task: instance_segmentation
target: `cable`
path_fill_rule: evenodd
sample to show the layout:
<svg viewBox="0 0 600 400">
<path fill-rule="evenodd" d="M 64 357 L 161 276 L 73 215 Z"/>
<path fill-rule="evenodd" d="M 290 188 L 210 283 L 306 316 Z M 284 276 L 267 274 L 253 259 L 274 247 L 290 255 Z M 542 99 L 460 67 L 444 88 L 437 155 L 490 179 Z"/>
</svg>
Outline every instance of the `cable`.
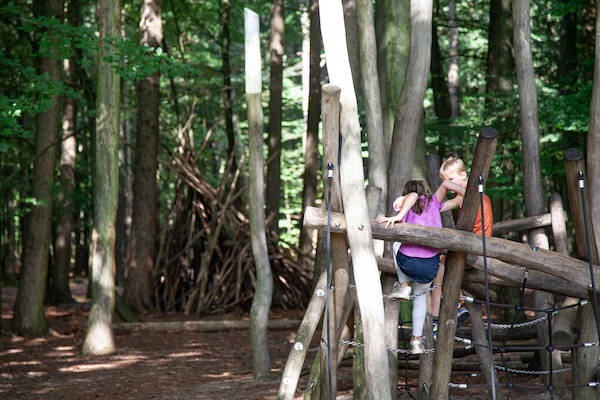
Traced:
<svg viewBox="0 0 600 400">
<path fill-rule="evenodd" d="M 490 308 L 490 300 L 488 276 L 487 263 L 485 226 L 484 213 L 483 190 L 484 181 L 482 176 L 478 176 L 478 187 L 480 203 L 482 234 L 483 257 L 484 265 L 484 278 L 486 302 L 486 312 L 488 321 L 491 321 Z M 490 380 L 492 399 L 496 400 L 495 369 L 494 365 L 493 352 L 492 332 L 492 328 L 490 324 L 488 324 L 487 330 L 490 365 Z"/>
<path fill-rule="evenodd" d="M 333 400 L 331 365 L 330 327 L 330 298 L 331 276 L 330 272 L 331 262 L 331 244 L 330 240 L 331 230 L 331 197 L 333 173 L 334 166 L 330 161 L 328 164 L 328 192 L 327 215 L 326 253 L 326 278 L 327 282 L 326 287 L 327 288 L 326 295 L 326 313 L 327 327 L 326 331 L 327 341 L 327 360 L 329 391 L 329 399 Z"/>
</svg>

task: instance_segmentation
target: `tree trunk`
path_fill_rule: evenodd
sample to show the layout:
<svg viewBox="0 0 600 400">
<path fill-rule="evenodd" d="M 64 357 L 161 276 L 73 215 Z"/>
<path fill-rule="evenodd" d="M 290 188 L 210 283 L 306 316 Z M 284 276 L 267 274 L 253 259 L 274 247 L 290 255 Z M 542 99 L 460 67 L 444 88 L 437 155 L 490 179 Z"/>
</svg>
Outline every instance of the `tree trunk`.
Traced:
<svg viewBox="0 0 600 400">
<path fill-rule="evenodd" d="M 539 144 L 539 125 L 537 107 L 537 100 L 534 71 L 530 43 L 530 11 L 529 0 L 514 0 L 513 7 L 514 39 L 516 67 L 519 90 L 522 146 L 523 172 L 523 182 L 526 211 L 528 216 L 541 215 L 544 211 L 545 199 L 542 186 Z M 549 249 L 549 242 L 543 227 L 529 231 L 529 243 L 538 248 Z M 560 369 L 562 365 L 559 351 L 555 350 L 551 355 L 543 349 L 540 353 L 541 365 L 546 367 L 551 361 L 556 369 Z M 537 308 L 551 307 L 554 303 L 553 295 L 539 290 L 534 293 L 534 303 Z M 549 344 L 548 330 L 545 324 L 539 324 L 538 329 L 538 337 L 541 345 Z M 564 385 L 564 377 L 556 376 L 553 381 L 560 385 L 560 379 Z M 538 319 L 546 313 L 538 313 Z M 552 362 L 548 357 L 552 357 Z"/>
<path fill-rule="evenodd" d="M 56 160 L 56 143 L 59 126 L 59 98 L 56 94 L 51 100 L 47 109 L 36 115 L 35 158 L 33 170 L 33 191 L 32 196 L 37 203 L 31 206 L 31 213 L 26 220 L 24 248 L 23 247 L 22 264 L 17 297 L 14 307 L 13 325 L 17 333 L 35 336 L 43 335 L 48 329 L 44 314 L 43 305 L 47 280 L 49 248 L 51 240 L 51 230 L 54 172 Z M 39 70 L 42 75 L 48 74 L 52 81 L 59 82 L 61 79 L 61 66 L 58 60 L 58 41 L 52 40 L 52 57 L 45 57 L 40 60 Z M 49 17 L 61 21 L 63 10 L 63 0 L 44 0 L 43 5 L 43 12 Z"/>
<path fill-rule="evenodd" d="M 99 0 L 98 4 L 100 41 L 98 59 L 98 73 L 96 135 L 94 169 L 94 224 L 92 237 L 91 272 L 91 307 L 88 323 L 88 328 L 82 351 L 84 354 L 97 355 L 109 354 L 115 350 L 112 330 L 112 315 L 114 307 L 114 277 L 115 265 L 114 256 L 116 211 L 118 199 L 118 154 L 120 91 L 119 75 L 105 59 L 114 55 L 115 49 L 105 41 L 104 38 L 118 38 L 120 34 L 120 2 L 116 0 Z"/>
<path fill-rule="evenodd" d="M 367 390 L 372 398 L 385 400 L 391 398 L 387 368 L 387 352 L 384 343 L 380 340 L 384 332 L 384 311 L 381 299 L 382 291 L 375 257 L 373 251 L 371 230 L 369 224 L 366 199 L 364 191 L 364 179 L 361 153 L 360 126 L 358 119 L 356 97 L 353 87 L 351 71 L 345 41 L 339 39 L 344 37 L 344 21 L 341 1 L 320 0 L 319 4 L 321 21 L 321 28 L 329 76 L 332 84 L 337 85 L 341 88 L 340 102 L 341 106 L 340 131 L 343 137 L 340 169 L 343 198 L 343 205 L 349 226 L 348 239 L 350 245 L 353 265 L 361 268 L 354 268 L 354 275 L 363 324 L 365 344 L 365 362 L 367 379 Z"/>
<path fill-rule="evenodd" d="M 138 83 L 138 112 L 135 163 L 133 189 L 134 194 L 133 203 L 132 234 L 128 267 L 124 296 L 127 303 L 138 313 L 153 309 L 151 299 L 153 280 L 152 274 L 155 252 L 157 217 L 157 191 L 156 172 L 158 164 L 159 110 L 159 92 L 160 74 L 157 72 L 152 75 L 144 78 Z M 150 47 L 154 49 L 160 47 L 163 38 L 161 0 L 144 0 L 141 10 L 140 32 L 141 36 L 140 45 Z"/>
<path fill-rule="evenodd" d="M 396 1 L 392 0 L 377 0 L 375 6 L 375 22 L 377 45 L 377 62 L 381 97 L 385 155 L 386 166 L 388 164 L 394 126 L 394 120 L 400 94 L 404 85 L 409 56 L 410 40 L 410 0 L 404 0 Z M 383 200 L 388 201 L 384 196 Z"/>
<path fill-rule="evenodd" d="M 360 45 L 360 56 L 361 78 L 367 123 L 368 148 L 369 152 L 368 177 L 370 184 L 381 189 L 378 212 L 385 213 L 385 201 L 387 194 L 387 182 L 385 152 L 380 87 L 377 64 L 377 52 L 374 23 L 373 3 L 369 0 L 357 0 L 358 33 Z"/>
<path fill-rule="evenodd" d="M 441 51 L 440 50 L 437 28 L 437 22 L 439 19 L 439 0 L 434 1 L 434 7 L 432 21 L 432 34 L 431 67 L 431 84 L 433 92 L 434 110 L 436 117 L 444 119 L 450 118 L 450 102 L 448 86 L 444 77 Z"/>
<path fill-rule="evenodd" d="M 600 259 L 600 40 L 597 33 L 600 32 L 600 3 L 597 3 L 596 35 L 595 52 L 594 80 L 590 110 L 590 114 L 589 131 L 587 137 L 587 180 L 590 208 L 588 211 L 590 216 L 596 216 L 596 218 L 590 218 L 592 222 L 590 228 L 594 235 L 597 252 L 596 256 Z"/>
<path fill-rule="evenodd" d="M 449 54 L 449 62 L 450 62 L 448 74 L 448 80 L 451 114 L 451 119 L 455 119 L 459 117 L 460 113 L 459 94 L 459 78 L 458 55 L 458 33 L 456 13 L 456 0 L 449 0 L 448 4 L 449 10 L 448 20 L 449 24 L 449 39 L 450 43 Z"/>
<path fill-rule="evenodd" d="M 344 23 L 346 35 L 346 42 L 352 75 L 353 86 L 356 94 L 358 93 L 361 73 L 361 64 L 359 34 L 358 30 L 359 30 L 357 18 L 357 0 L 342 0 L 344 16 Z"/>
<path fill-rule="evenodd" d="M 493 97 L 503 93 L 508 93 L 512 92 L 513 84 L 512 80 L 514 64 L 512 53 L 512 12 L 511 8 L 512 0 L 491 0 L 490 5 L 490 12 L 488 36 L 488 46 L 486 80 L 486 94 L 491 94 L 491 97 L 486 98 L 486 108 L 489 108 L 488 113 L 492 116 L 496 109 L 497 102 Z"/>
<path fill-rule="evenodd" d="M 62 129 L 62 148 L 60 162 L 61 180 L 60 178 L 61 190 L 58 199 L 59 205 L 59 212 L 57 218 L 56 234 L 54 250 L 54 269 L 52 275 L 51 299 L 59 303 L 67 303 L 73 301 L 69 286 L 69 275 L 71 267 L 72 244 L 71 239 L 73 228 L 73 197 L 75 189 L 76 145 L 75 133 L 77 118 L 77 100 L 71 97 L 65 97 L 63 106 Z M 63 66 L 65 85 L 76 91 L 79 85 L 77 79 L 79 66 L 76 57 L 64 60 Z M 68 12 L 68 24 L 74 27 L 79 25 L 79 0 L 73 0 L 69 3 Z"/>
<path fill-rule="evenodd" d="M 230 21 L 231 9 L 230 0 L 221 0 L 221 7 L 223 26 L 221 33 L 221 52 L 222 64 L 223 86 L 223 105 L 228 146 L 227 152 L 229 155 L 236 152 L 236 137 L 234 128 L 233 113 L 233 94 L 231 80 L 230 53 Z M 235 159 L 231 170 L 237 170 Z"/>
<path fill-rule="evenodd" d="M 577 22 L 577 12 L 573 11 L 566 14 L 561 17 L 560 26 L 560 39 L 558 59 L 558 76 L 561 83 L 560 90 L 562 94 L 568 94 L 573 92 L 572 86 L 577 80 L 577 45 L 578 41 Z M 564 0 L 560 3 L 568 3 Z"/>
<path fill-rule="evenodd" d="M 267 378 L 270 374 L 270 364 L 267 331 L 267 326 L 272 297 L 273 286 L 271 269 L 269 261 L 265 230 L 264 195 L 264 184 L 263 137 L 263 115 L 261 101 L 261 72 L 259 30 L 259 15 L 245 7 L 244 11 L 245 31 L 245 52 L 246 98 L 248 114 L 249 160 L 249 210 L 252 248 L 256 270 L 256 285 L 250 313 L 250 327 L 253 357 L 253 366 L 254 378 L 258 380 Z"/>
<path fill-rule="evenodd" d="M 411 2 L 411 20 L 410 53 L 406 76 L 406 82 L 402 90 L 395 117 L 389 168 L 388 169 L 388 185 L 387 208 L 388 214 L 392 214 L 392 203 L 402 192 L 405 182 L 411 179 L 414 158 L 415 145 L 423 110 L 423 102 L 429 74 L 431 53 L 431 36 L 432 4 L 431 0 L 425 0 L 417 2 Z"/>
<path fill-rule="evenodd" d="M 318 140 L 321 100 L 321 69 L 320 65 L 321 43 L 318 0 L 310 0 L 310 58 L 308 108 L 305 153 L 305 163 L 303 181 L 303 188 L 302 211 L 308 206 L 314 205 L 317 198 L 318 156 Z M 313 254 L 313 243 L 311 233 L 302 226 L 299 241 L 299 246 L 303 254 Z"/>
<path fill-rule="evenodd" d="M 120 123 L 119 167 L 119 186 L 116 233 L 115 255 L 116 273 L 116 285 L 123 287 L 125 279 L 125 271 L 127 267 L 127 249 L 130 243 L 131 235 L 133 205 L 132 168 L 132 153 L 129 145 L 131 138 L 129 117 L 130 101 L 128 86 L 123 83 L 121 94 L 121 103 L 124 109 Z"/>
<path fill-rule="evenodd" d="M 268 147 L 266 202 L 266 214 L 270 219 L 270 228 L 275 231 L 278 231 L 279 209 L 281 193 L 281 149 L 282 97 L 282 80 L 284 43 L 284 25 L 283 0 L 272 3 L 271 10 L 270 70 L 269 124 L 269 131 L 267 143 Z"/>
</svg>

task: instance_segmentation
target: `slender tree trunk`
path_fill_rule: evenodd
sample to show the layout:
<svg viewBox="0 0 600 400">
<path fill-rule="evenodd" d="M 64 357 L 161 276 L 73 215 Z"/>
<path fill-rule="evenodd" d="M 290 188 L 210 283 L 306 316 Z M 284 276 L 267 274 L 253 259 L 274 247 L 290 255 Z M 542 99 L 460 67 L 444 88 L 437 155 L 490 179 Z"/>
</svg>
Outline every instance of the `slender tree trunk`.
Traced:
<svg viewBox="0 0 600 400">
<path fill-rule="evenodd" d="M 321 101 L 321 69 L 320 65 L 321 43 L 318 0 L 310 0 L 310 7 L 309 11 L 310 19 L 310 52 L 309 87 L 306 143 L 305 148 L 305 164 L 303 184 L 304 184 L 303 190 L 302 213 L 307 206 L 314 206 L 317 198 L 318 158 L 318 141 Z M 299 247 L 304 254 L 312 254 L 313 243 L 311 232 L 302 226 L 299 241 Z"/>
<path fill-rule="evenodd" d="M 377 0 L 375 6 L 375 27 L 376 31 L 379 78 L 383 118 L 384 144 L 386 151 L 385 159 L 386 165 L 389 161 L 389 154 L 391 146 L 395 115 L 398 103 L 405 79 L 409 56 L 410 38 L 410 0 L 404 0 L 397 1 L 391 0 Z"/>
<path fill-rule="evenodd" d="M 14 308 L 13 324 L 17 333 L 35 336 L 41 336 L 48 330 L 43 308 L 48 268 L 48 258 L 51 239 L 51 226 L 53 198 L 52 194 L 56 159 L 56 144 L 59 126 L 59 96 L 55 94 L 46 110 L 36 115 L 35 156 L 33 171 L 33 197 L 36 201 L 26 222 L 25 233 L 27 237 L 23 251 L 21 271 L 17 296 Z M 59 42 L 53 39 L 53 56 L 40 59 L 40 74 L 47 74 L 53 81 L 57 82 L 61 80 L 61 66 L 57 58 Z M 48 17 L 61 20 L 63 9 L 63 0 L 44 0 L 43 5 L 43 10 Z"/>
<path fill-rule="evenodd" d="M 344 21 L 346 36 L 346 44 L 348 49 L 348 53 L 352 74 L 353 85 L 356 93 L 358 92 L 360 81 L 361 68 L 360 64 L 361 60 L 360 55 L 360 51 L 357 15 L 357 0 L 342 0 L 344 15 Z"/>
<path fill-rule="evenodd" d="M 270 86 L 269 109 L 269 133 L 267 142 L 268 146 L 267 178 L 266 201 L 266 215 L 271 218 L 270 223 L 270 228 L 276 232 L 278 229 L 280 200 L 281 194 L 281 149 L 282 97 L 282 79 L 284 44 L 284 25 L 283 0 L 279 0 L 272 3 L 271 8 L 271 29 L 270 52 Z"/>
<path fill-rule="evenodd" d="M 450 46 L 449 51 L 450 61 L 448 75 L 448 82 L 450 98 L 451 119 L 455 119 L 460 115 L 459 92 L 459 77 L 458 54 L 458 33 L 456 13 L 456 0 L 449 0 L 448 4 L 449 8 L 449 13 L 448 17 L 449 25 L 449 34 Z"/>
<path fill-rule="evenodd" d="M 526 211 L 528 216 L 540 215 L 544 213 L 545 199 L 542 186 L 539 144 L 539 127 L 534 69 L 530 43 L 530 6 L 528 0 L 514 0 L 513 7 L 514 38 L 516 67 L 519 90 L 521 129 L 523 169 L 523 182 Z M 539 248 L 548 249 L 550 244 L 543 228 L 539 228 L 529 231 L 529 243 Z M 553 295 L 537 290 L 534 294 L 535 307 L 542 308 L 554 305 Z M 543 324 L 538 327 L 538 335 L 541 345 L 547 345 L 548 339 L 547 328 Z M 559 369 L 561 364 L 559 351 L 555 351 L 552 356 L 555 368 Z M 540 352 L 542 365 L 546 366 L 550 361 L 546 350 Z M 560 377 L 555 377 L 556 383 Z M 538 317 L 546 314 L 542 313 Z"/>
<path fill-rule="evenodd" d="M 94 225 L 92 237 L 91 290 L 91 307 L 88 323 L 88 328 L 82 350 L 84 354 L 97 355 L 108 354 L 114 352 L 114 344 L 112 328 L 112 315 L 114 307 L 114 279 L 115 263 L 114 256 L 116 211 L 118 198 L 118 153 L 120 90 L 119 77 L 110 64 L 103 60 L 114 54 L 114 49 L 104 39 L 108 37 L 118 38 L 120 34 L 120 0 L 98 0 L 98 15 L 100 39 L 99 52 L 97 102 L 95 158 L 94 171 L 95 178 L 94 191 Z"/>
<path fill-rule="evenodd" d="M 560 26 L 560 41 L 558 59 L 558 75 L 559 79 L 562 83 L 560 87 L 561 93 L 565 94 L 572 93 L 573 89 L 570 85 L 576 84 L 577 76 L 576 72 L 577 68 L 577 45 L 578 41 L 577 26 L 577 12 L 569 12 L 561 17 Z M 562 3 L 567 3 L 567 1 L 563 0 Z"/>
<path fill-rule="evenodd" d="M 311 6 L 309 1 L 309 5 L 308 9 L 301 12 L 300 20 L 302 36 L 302 94 L 303 92 L 302 101 L 303 118 L 307 118 L 308 112 L 309 93 L 310 65 L 310 12 Z M 303 137 L 303 151 L 305 151 L 306 143 L 306 131 Z"/>
<path fill-rule="evenodd" d="M 249 205 L 252 248 L 256 270 L 256 285 L 250 313 L 250 328 L 253 356 L 253 365 L 254 379 L 259 380 L 267 378 L 270 374 L 270 362 L 267 331 L 267 326 L 272 297 L 273 286 L 271 269 L 269 261 L 265 229 L 264 198 L 263 187 L 264 189 L 263 132 L 263 115 L 261 101 L 261 94 L 262 90 L 259 31 L 259 15 L 245 7 L 244 12 L 245 36 L 245 54 L 246 98 L 248 114 L 249 160 Z"/>
<path fill-rule="evenodd" d="M 155 252 L 157 217 L 157 184 L 156 180 L 159 128 L 159 88 L 160 74 L 157 72 L 152 75 L 144 78 L 138 83 L 138 114 L 135 164 L 133 190 L 134 194 L 133 203 L 132 236 L 124 296 L 127 303 L 136 311 L 141 312 L 152 309 L 151 297 L 153 280 L 152 275 Z M 162 29 L 162 23 L 161 0 L 144 0 L 141 9 L 140 31 L 141 35 L 140 44 L 156 49 L 161 45 L 163 36 Z"/>
<path fill-rule="evenodd" d="M 447 119 L 450 118 L 450 103 L 448 86 L 444 77 L 441 51 L 440 50 L 437 28 L 437 22 L 439 19 L 439 0 L 434 1 L 434 7 L 432 21 L 432 39 L 431 62 L 431 84 L 433 92 L 434 104 L 434 109 L 435 115 L 439 118 Z"/>
<path fill-rule="evenodd" d="M 344 46 L 343 13 L 341 1 L 319 0 L 321 28 L 330 82 L 341 87 L 340 105 L 341 103 L 340 131 L 343 137 L 340 169 L 343 204 L 348 226 L 348 241 L 350 245 L 353 265 L 361 268 L 354 268 L 354 278 L 364 331 L 365 347 L 364 351 L 367 388 L 369 395 L 375 399 L 387 400 L 391 398 L 389 375 L 387 371 L 388 359 L 385 343 L 381 340 L 384 334 L 384 312 L 381 298 L 382 290 L 373 249 L 371 230 L 368 219 L 367 204 L 364 189 L 364 180 L 360 140 L 360 125 L 358 119 L 356 96 L 353 87 L 351 70 L 346 47 Z"/>
<path fill-rule="evenodd" d="M 432 0 L 425 0 L 417 2 L 411 2 L 411 20 L 410 53 L 405 83 L 399 100 L 394 123 L 394 130 L 388 175 L 388 186 L 387 209 L 388 213 L 392 213 L 392 204 L 395 198 L 402 194 L 404 183 L 411 178 L 413 166 L 415 145 L 423 110 L 423 102 L 429 74 L 431 54 L 432 16 Z"/>
<path fill-rule="evenodd" d="M 119 169 L 119 194 L 117 216 L 116 241 L 115 250 L 116 276 L 116 282 L 117 286 L 123 286 L 125 278 L 125 272 L 127 265 L 127 249 L 130 242 L 131 234 L 133 203 L 132 172 L 132 159 L 130 145 L 131 138 L 129 118 L 130 114 L 128 112 L 130 101 L 128 85 L 122 82 L 121 97 L 121 104 L 124 104 L 122 116 L 120 123 Z"/>
<path fill-rule="evenodd" d="M 387 183 L 384 139 L 380 88 L 378 75 L 376 45 L 373 4 L 370 0 L 356 0 L 358 24 L 358 30 L 360 46 L 360 57 L 361 77 L 367 121 L 367 130 L 369 157 L 368 179 L 370 184 L 381 189 L 378 212 L 385 213 L 385 201 L 387 193 Z"/>
<path fill-rule="evenodd" d="M 514 66 L 514 62 L 512 54 L 512 38 L 513 34 L 512 13 L 512 0 L 491 0 L 490 5 L 490 12 L 488 36 L 488 46 L 486 80 L 486 94 L 493 96 L 486 98 L 486 109 L 491 107 L 490 113 L 494 112 L 494 106 L 498 102 L 495 102 L 493 97 L 495 92 L 506 93 L 511 93 L 513 88 L 512 73 Z"/>
<path fill-rule="evenodd" d="M 52 299 L 56 302 L 62 303 L 71 302 L 72 298 L 69 286 L 69 275 L 71 267 L 72 244 L 71 239 L 73 228 L 73 196 L 75 187 L 76 147 L 75 133 L 77 118 L 77 100 L 67 96 L 64 101 L 62 123 L 62 149 L 60 162 L 61 180 L 61 191 L 59 195 L 60 211 L 58 215 L 54 251 L 54 270 L 52 278 Z M 78 80 L 79 60 L 75 57 L 64 60 L 64 68 L 65 84 L 74 90 L 78 89 Z M 74 27 L 79 25 L 79 0 L 71 0 L 68 5 L 68 24 Z"/>
<path fill-rule="evenodd" d="M 593 231 L 596 244 L 597 256 L 600 260 L 600 40 L 598 35 L 600 34 L 600 3 L 597 2 L 596 36 L 595 51 L 594 80 L 590 110 L 590 114 L 589 131 L 587 137 L 587 161 L 586 165 L 587 173 L 587 181 L 590 207 L 589 214 L 596 217 L 590 219 L 592 222 L 590 227 Z"/>
<path fill-rule="evenodd" d="M 231 9 L 230 0 L 221 0 L 221 8 L 223 27 L 221 33 L 221 48 L 222 66 L 223 82 L 224 86 L 223 91 L 223 103 L 225 118 L 226 131 L 228 143 L 228 155 L 236 151 L 236 139 L 233 118 L 233 94 L 231 82 L 230 51 L 230 21 Z M 235 171 L 237 167 L 235 159 L 231 169 Z"/>
</svg>

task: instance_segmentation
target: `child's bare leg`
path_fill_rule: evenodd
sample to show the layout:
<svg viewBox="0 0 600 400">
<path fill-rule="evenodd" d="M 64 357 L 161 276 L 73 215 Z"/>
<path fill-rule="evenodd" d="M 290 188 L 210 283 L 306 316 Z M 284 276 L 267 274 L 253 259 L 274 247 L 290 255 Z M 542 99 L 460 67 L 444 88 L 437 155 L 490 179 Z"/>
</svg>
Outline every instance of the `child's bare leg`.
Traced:
<svg viewBox="0 0 600 400">
<path fill-rule="evenodd" d="M 439 287 L 431 292 L 431 312 L 434 318 L 438 318 L 439 314 L 441 299 L 442 289 L 443 288 Z M 440 263 L 437 274 L 432 283 L 433 286 L 435 286 L 442 283 L 443 281 L 445 266 L 443 261 L 440 261 Z"/>
</svg>

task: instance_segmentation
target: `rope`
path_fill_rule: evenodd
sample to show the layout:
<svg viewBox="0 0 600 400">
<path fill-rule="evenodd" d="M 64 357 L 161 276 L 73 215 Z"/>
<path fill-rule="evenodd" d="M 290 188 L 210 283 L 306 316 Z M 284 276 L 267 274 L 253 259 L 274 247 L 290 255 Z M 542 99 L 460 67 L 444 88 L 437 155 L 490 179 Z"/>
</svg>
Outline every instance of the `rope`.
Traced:
<svg viewBox="0 0 600 400">
<path fill-rule="evenodd" d="M 478 187 L 480 203 L 482 234 L 483 257 L 484 265 L 484 279 L 486 303 L 486 311 L 487 319 L 490 320 L 490 300 L 489 287 L 487 261 L 486 243 L 484 211 L 483 190 L 484 181 L 482 176 L 478 176 Z M 487 327 L 487 333 L 489 348 L 490 376 L 492 400 L 496 400 L 495 370 L 494 365 L 492 335 L 492 328 L 489 324 Z"/>
<path fill-rule="evenodd" d="M 327 282 L 326 303 L 326 313 L 327 327 L 326 331 L 327 341 L 327 360 L 329 391 L 329 399 L 333 400 L 331 364 L 330 328 L 330 298 L 331 274 L 330 270 L 331 266 L 331 245 L 330 241 L 331 231 L 331 197 L 333 173 L 333 169 L 334 167 L 332 163 L 328 163 L 328 192 L 327 215 L 326 253 L 326 278 Z"/>
</svg>

